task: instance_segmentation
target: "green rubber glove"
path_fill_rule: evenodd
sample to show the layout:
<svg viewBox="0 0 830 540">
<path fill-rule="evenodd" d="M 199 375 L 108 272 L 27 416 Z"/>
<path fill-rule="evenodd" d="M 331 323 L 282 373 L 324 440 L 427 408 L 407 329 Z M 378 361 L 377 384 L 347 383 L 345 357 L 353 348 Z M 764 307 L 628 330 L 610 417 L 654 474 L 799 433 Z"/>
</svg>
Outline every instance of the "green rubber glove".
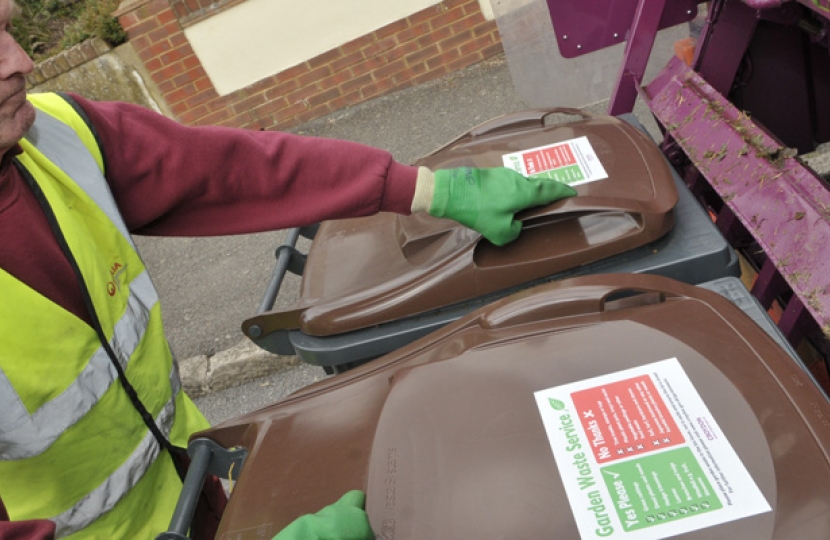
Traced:
<svg viewBox="0 0 830 540">
<path fill-rule="evenodd" d="M 345 494 L 336 502 L 324 508 L 315 514 L 309 514 L 299 517 L 276 535 L 272 540 L 374 540 L 375 536 L 370 527 L 367 516 L 364 510 L 365 494 L 357 489 Z"/>
<path fill-rule="evenodd" d="M 432 216 L 452 219 L 479 232 L 493 244 L 500 246 L 516 240 L 523 224 L 513 218 L 515 213 L 526 208 L 548 204 L 559 199 L 576 195 L 576 191 L 572 187 L 552 179 L 527 178 L 509 168 L 476 169 L 467 167 L 432 171 L 421 166 L 418 172 L 415 195 L 412 205 L 412 211 L 427 211 Z"/>
</svg>

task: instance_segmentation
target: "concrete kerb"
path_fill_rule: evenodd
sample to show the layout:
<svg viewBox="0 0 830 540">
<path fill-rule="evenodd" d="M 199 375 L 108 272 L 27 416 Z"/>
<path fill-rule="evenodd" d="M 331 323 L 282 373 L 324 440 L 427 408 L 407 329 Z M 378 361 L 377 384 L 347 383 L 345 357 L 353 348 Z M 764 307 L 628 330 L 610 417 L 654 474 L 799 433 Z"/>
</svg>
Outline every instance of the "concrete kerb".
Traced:
<svg viewBox="0 0 830 540">
<path fill-rule="evenodd" d="M 184 391 L 191 397 L 199 397 L 253 380 L 299 364 L 299 359 L 295 356 L 286 356 L 269 353 L 247 339 L 235 346 L 211 356 L 203 355 L 192 357 L 179 361 L 179 369 Z"/>
</svg>

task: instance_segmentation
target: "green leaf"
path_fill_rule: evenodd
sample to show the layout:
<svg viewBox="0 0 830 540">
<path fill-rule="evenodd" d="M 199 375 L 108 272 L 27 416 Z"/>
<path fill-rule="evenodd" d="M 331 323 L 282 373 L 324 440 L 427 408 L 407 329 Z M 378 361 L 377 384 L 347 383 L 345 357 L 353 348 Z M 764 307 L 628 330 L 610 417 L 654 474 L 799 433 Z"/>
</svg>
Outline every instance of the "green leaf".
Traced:
<svg viewBox="0 0 830 540">
<path fill-rule="evenodd" d="M 549 403 L 554 410 L 560 411 L 565 409 L 565 404 L 562 402 L 558 400 L 551 398 L 549 398 Z"/>
</svg>

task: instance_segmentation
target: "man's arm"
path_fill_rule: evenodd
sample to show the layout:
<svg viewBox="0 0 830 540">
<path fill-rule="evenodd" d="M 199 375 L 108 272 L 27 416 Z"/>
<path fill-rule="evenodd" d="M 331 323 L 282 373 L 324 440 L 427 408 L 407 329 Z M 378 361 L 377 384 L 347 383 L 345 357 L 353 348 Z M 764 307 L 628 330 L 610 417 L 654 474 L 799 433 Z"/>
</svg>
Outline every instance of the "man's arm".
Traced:
<svg viewBox="0 0 830 540">
<path fill-rule="evenodd" d="M 298 136 L 281 132 L 251 131 L 217 127 L 187 127 L 139 106 L 109 102 L 93 102 L 74 96 L 91 120 L 99 134 L 107 164 L 107 177 L 129 229 L 140 234 L 199 236 L 258 232 L 307 225 L 325 220 L 370 215 L 383 210 L 406 214 L 416 210 L 459 221 L 499 246 L 514 240 L 521 230 L 521 222 L 515 219 L 515 212 L 577 194 L 573 188 L 549 179 L 529 179 L 502 167 L 490 169 L 460 168 L 433 172 L 397 163 L 387 151 L 348 141 Z"/>
<path fill-rule="evenodd" d="M 259 232 L 315 223 L 322 220 L 369 215 L 382 210 L 409 214 L 415 188 L 417 169 L 397 163 L 388 152 L 348 141 L 303 137 L 281 132 L 251 131 L 217 127 L 187 127 L 139 106 L 112 102 L 94 102 L 72 94 L 97 130 L 104 151 L 108 180 L 129 228 L 138 234 L 197 236 Z"/>
</svg>

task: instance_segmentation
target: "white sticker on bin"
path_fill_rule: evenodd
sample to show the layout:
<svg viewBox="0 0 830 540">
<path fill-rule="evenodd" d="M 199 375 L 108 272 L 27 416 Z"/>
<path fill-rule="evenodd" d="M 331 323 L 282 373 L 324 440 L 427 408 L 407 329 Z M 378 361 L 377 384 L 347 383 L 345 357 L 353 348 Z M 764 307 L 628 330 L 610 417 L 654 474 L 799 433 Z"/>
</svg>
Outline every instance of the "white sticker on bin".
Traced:
<svg viewBox="0 0 830 540">
<path fill-rule="evenodd" d="M 674 358 L 627 370 L 536 392 L 535 397 L 572 510 L 582 539 L 657 540 L 771 511 L 769 504 L 720 428 L 678 360 Z"/>
<path fill-rule="evenodd" d="M 587 137 L 583 137 L 509 154 L 503 155 L 503 162 L 505 167 L 512 169 L 526 177 L 554 179 L 572 186 L 608 178 L 607 173 Z"/>
</svg>

